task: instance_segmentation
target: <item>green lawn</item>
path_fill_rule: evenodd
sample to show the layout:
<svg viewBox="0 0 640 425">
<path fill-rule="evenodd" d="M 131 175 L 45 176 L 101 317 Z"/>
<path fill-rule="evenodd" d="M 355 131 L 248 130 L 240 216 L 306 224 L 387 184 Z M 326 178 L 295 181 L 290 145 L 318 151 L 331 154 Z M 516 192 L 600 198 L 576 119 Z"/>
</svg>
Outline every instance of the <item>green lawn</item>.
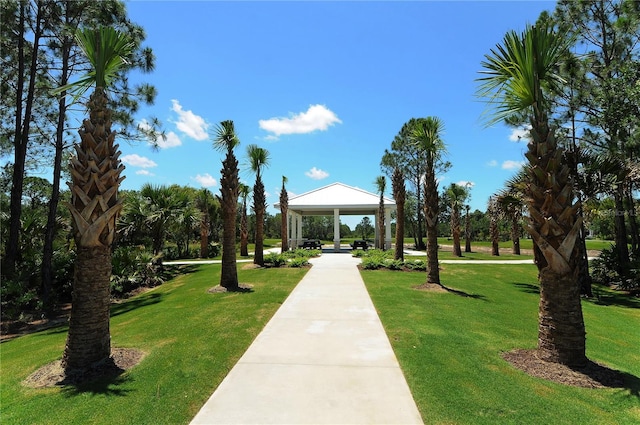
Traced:
<svg viewBox="0 0 640 425">
<path fill-rule="evenodd" d="M 601 251 L 602 249 L 610 247 L 613 241 L 594 239 L 587 239 L 586 244 L 588 250 L 596 250 Z M 490 241 L 472 241 L 471 246 L 473 251 L 475 247 L 491 248 L 492 244 Z M 533 249 L 533 243 L 531 239 L 525 238 L 520 238 L 520 245 L 521 249 Z M 454 243 L 451 238 L 441 237 L 437 239 L 439 245 L 445 245 L 450 246 Z M 511 241 L 503 241 L 498 244 L 501 249 L 511 249 L 513 245 Z M 464 250 L 465 242 L 462 238 L 461 243 L 462 250 Z M 414 241 L 405 239 L 405 243 L 411 244 Z"/>
<path fill-rule="evenodd" d="M 425 281 L 424 274 L 383 271 L 363 271 L 362 275 L 401 365 L 425 423 L 437 424 L 636 424 L 640 422 L 640 301 L 618 296 L 599 288 L 600 302 L 584 301 L 583 305 L 587 334 L 587 353 L 589 358 L 630 374 L 625 389 L 584 389 L 570 387 L 531 377 L 515 369 L 500 357 L 500 353 L 517 348 L 535 348 L 537 341 L 537 305 L 539 300 L 535 265 L 457 265 L 443 264 L 441 275 L 442 283 L 469 295 L 423 292 L 411 288 Z"/>
<path fill-rule="evenodd" d="M 305 273 L 306 269 L 267 269 L 239 270 L 239 282 L 254 284 L 254 293 L 208 294 L 207 289 L 219 283 L 220 265 L 192 266 L 193 273 L 183 275 L 153 290 L 113 307 L 111 327 L 113 347 L 137 347 L 148 353 L 142 362 L 115 382 L 104 382 L 78 389 L 69 388 L 31 389 L 22 386 L 21 381 L 38 368 L 60 357 L 63 351 L 67 327 L 60 327 L 15 339 L 0 345 L 2 374 L 0 382 L 1 405 L 0 424 L 184 424 L 190 421 Z"/>
</svg>

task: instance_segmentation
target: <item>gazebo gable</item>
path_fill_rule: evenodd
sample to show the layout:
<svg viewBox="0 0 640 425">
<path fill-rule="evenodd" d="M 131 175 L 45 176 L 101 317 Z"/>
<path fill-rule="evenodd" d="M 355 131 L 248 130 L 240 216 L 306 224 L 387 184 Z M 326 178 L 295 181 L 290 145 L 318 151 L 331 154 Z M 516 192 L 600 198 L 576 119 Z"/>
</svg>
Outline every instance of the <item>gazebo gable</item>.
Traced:
<svg viewBox="0 0 640 425">
<path fill-rule="evenodd" d="M 341 214 L 347 214 L 366 215 L 370 214 L 378 208 L 380 199 L 379 195 L 357 188 L 346 185 L 338 182 L 318 189 L 313 190 L 297 196 L 290 198 L 288 203 L 289 209 L 300 211 L 307 214 L 332 214 L 334 209 L 339 209 Z M 385 207 L 394 210 L 396 206 L 394 201 L 386 197 L 383 197 Z M 278 203 L 275 207 L 279 207 Z"/>
</svg>

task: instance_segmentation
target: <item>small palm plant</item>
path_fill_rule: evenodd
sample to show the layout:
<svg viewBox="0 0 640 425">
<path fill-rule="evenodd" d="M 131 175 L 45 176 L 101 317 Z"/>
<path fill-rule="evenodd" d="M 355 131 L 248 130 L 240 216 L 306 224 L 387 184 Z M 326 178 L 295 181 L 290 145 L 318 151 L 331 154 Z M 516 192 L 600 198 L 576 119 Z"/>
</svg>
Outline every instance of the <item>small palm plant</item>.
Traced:
<svg viewBox="0 0 640 425">
<path fill-rule="evenodd" d="M 109 27 L 79 30 L 75 36 L 78 45 L 90 63 L 92 70 L 77 82 L 57 89 L 54 93 L 60 93 L 67 90 L 74 92 L 77 101 L 90 87 L 95 87 L 87 103 L 89 117 L 84 120 L 79 132 L 81 140 L 75 147 L 75 154 L 70 163 L 71 181 L 71 201 L 68 206 L 72 216 L 73 233 L 77 248 L 73 286 L 72 307 L 69 324 L 69 330 L 62 360 L 62 365 L 67 375 L 83 374 L 98 365 L 111 363 L 110 316 L 111 247 L 116 233 L 116 221 L 123 206 L 117 190 L 124 177 L 120 175 L 124 169 L 119 158 L 121 154 L 115 141 L 116 132 L 112 130 L 112 112 L 109 107 L 108 91 L 118 73 L 127 64 L 135 49 L 135 44 L 130 36 Z"/>
<path fill-rule="evenodd" d="M 462 256 L 460 241 L 461 231 L 461 209 L 468 195 L 467 189 L 463 186 L 453 183 L 447 188 L 446 193 L 451 203 L 451 222 L 450 222 L 453 241 L 453 255 L 458 257 Z"/>
</svg>

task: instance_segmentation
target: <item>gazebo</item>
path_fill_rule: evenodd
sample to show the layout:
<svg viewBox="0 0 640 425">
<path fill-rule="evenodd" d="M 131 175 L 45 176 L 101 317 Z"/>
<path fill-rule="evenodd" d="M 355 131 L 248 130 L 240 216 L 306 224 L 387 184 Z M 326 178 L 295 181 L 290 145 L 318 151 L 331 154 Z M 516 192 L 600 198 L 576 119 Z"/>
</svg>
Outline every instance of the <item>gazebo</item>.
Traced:
<svg viewBox="0 0 640 425">
<path fill-rule="evenodd" d="M 289 245 L 296 248 L 303 240 L 302 217 L 311 215 L 324 216 L 334 215 L 334 248 L 335 252 L 340 252 L 340 215 L 375 215 L 375 238 L 377 242 L 382 235 L 378 235 L 378 213 L 380 198 L 376 194 L 337 182 L 324 187 L 307 192 L 289 199 L 287 216 Z M 389 248 L 391 244 L 391 212 L 396 209 L 396 203 L 391 199 L 384 197 L 385 223 L 385 247 Z M 280 205 L 276 202 L 275 206 L 278 210 Z"/>
</svg>

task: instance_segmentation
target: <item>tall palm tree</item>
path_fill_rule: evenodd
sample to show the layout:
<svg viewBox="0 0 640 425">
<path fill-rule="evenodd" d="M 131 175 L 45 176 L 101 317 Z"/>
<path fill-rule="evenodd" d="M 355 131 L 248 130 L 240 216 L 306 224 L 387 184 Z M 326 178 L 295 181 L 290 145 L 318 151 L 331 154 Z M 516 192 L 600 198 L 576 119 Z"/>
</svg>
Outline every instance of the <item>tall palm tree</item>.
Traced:
<svg viewBox="0 0 640 425">
<path fill-rule="evenodd" d="M 71 161 L 71 201 L 68 205 L 72 216 L 74 238 L 77 245 L 72 300 L 72 309 L 69 324 L 69 330 L 62 360 L 62 365 L 68 375 L 81 374 L 96 365 L 112 362 L 110 334 L 110 299 L 111 247 L 115 236 L 117 219 L 123 205 L 118 195 L 118 188 L 125 176 L 120 176 L 124 168 L 119 158 L 118 145 L 114 144 L 116 132 L 111 129 L 112 119 L 107 92 L 116 75 L 123 67 L 131 56 L 135 47 L 129 35 L 117 31 L 110 27 L 79 30 L 74 37 L 92 67 L 92 71 L 75 83 L 58 89 L 58 93 L 71 89 L 76 91 L 76 100 L 91 87 L 95 87 L 87 105 L 89 117 L 84 120 L 79 132 L 81 143 L 75 146 L 76 155 Z"/>
<path fill-rule="evenodd" d="M 395 167 L 392 176 L 392 186 L 394 198 L 396 205 L 396 238 L 394 258 L 397 260 L 404 260 L 404 231 L 406 192 L 405 181 L 403 172 L 399 167 Z"/>
<path fill-rule="evenodd" d="M 240 228 L 240 255 L 244 257 L 248 257 L 248 234 L 247 207 L 247 198 L 249 194 L 250 188 L 249 186 L 242 183 L 240 183 L 240 187 L 239 194 L 242 199 L 242 206 Z"/>
<path fill-rule="evenodd" d="M 523 169 L 505 183 L 505 189 L 499 192 L 496 197 L 496 206 L 500 214 L 510 222 L 512 246 L 512 253 L 515 255 L 520 255 L 520 245 L 519 241 L 521 232 L 521 224 L 522 214 L 524 206 L 523 198 L 525 183 L 527 177 Z"/>
<path fill-rule="evenodd" d="M 380 195 L 379 205 L 378 212 L 378 227 L 377 231 L 378 235 L 377 248 L 385 250 L 385 218 L 384 197 L 384 193 L 386 189 L 386 179 L 384 175 L 379 175 L 376 179 L 374 183 Z"/>
<path fill-rule="evenodd" d="M 424 180 L 424 189 L 425 203 L 424 208 L 427 233 L 427 282 L 430 283 L 440 284 L 438 261 L 437 229 L 439 208 L 438 201 L 438 183 L 436 177 L 436 172 L 441 162 L 446 151 L 441 135 L 444 131 L 444 123 L 437 117 L 430 116 L 418 121 L 412 132 L 412 139 L 419 147 L 424 154 L 426 161 Z"/>
<path fill-rule="evenodd" d="M 446 193 L 451 203 L 451 229 L 453 240 L 453 256 L 462 257 L 461 245 L 460 244 L 461 226 L 460 222 L 461 216 L 461 209 L 468 195 L 467 189 L 463 186 L 453 183 L 447 188 Z"/>
<path fill-rule="evenodd" d="M 572 174 L 556 141 L 554 130 L 550 125 L 549 115 L 552 111 L 552 98 L 563 82 L 557 71 L 570 40 L 564 35 L 556 33 L 549 22 L 542 21 L 534 26 L 527 26 L 521 35 L 511 30 L 506 34 L 502 43 L 494 47 L 482 63 L 484 69 L 478 94 L 489 99 L 495 110 L 492 121 L 497 122 L 515 113 L 526 112 L 530 118 L 531 136 L 525 156 L 528 160 L 525 202 L 529 210 L 530 222 L 527 228 L 535 243 L 535 258 L 539 273 L 540 295 L 537 357 L 548 361 L 577 366 L 586 364 L 585 345 L 585 332 L 577 273 L 576 241 L 580 231 L 581 219 L 577 214 L 578 206 L 574 203 Z"/>
<path fill-rule="evenodd" d="M 216 149 L 227 154 L 222 162 L 220 185 L 221 194 L 218 198 L 220 203 L 223 222 L 223 236 L 220 285 L 228 291 L 236 291 L 240 289 L 238 281 L 236 261 L 236 219 L 239 191 L 238 162 L 233 151 L 240 143 L 235 131 L 233 121 L 225 119 L 216 128 L 215 138 L 213 142 Z"/>
<path fill-rule="evenodd" d="M 264 266 L 263 250 L 264 238 L 264 218 L 266 207 L 266 199 L 264 185 L 262 181 L 262 171 L 269 163 L 269 154 L 267 150 L 256 145 L 252 144 L 247 147 L 247 155 L 250 168 L 256 176 L 253 193 L 253 207 L 256 217 L 256 223 L 254 264 Z"/>
<path fill-rule="evenodd" d="M 288 243 L 288 194 L 285 187 L 287 180 L 287 176 L 282 176 L 282 186 L 279 200 L 280 204 L 281 216 L 281 252 L 283 253 L 289 250 Z"/>
</svg>

